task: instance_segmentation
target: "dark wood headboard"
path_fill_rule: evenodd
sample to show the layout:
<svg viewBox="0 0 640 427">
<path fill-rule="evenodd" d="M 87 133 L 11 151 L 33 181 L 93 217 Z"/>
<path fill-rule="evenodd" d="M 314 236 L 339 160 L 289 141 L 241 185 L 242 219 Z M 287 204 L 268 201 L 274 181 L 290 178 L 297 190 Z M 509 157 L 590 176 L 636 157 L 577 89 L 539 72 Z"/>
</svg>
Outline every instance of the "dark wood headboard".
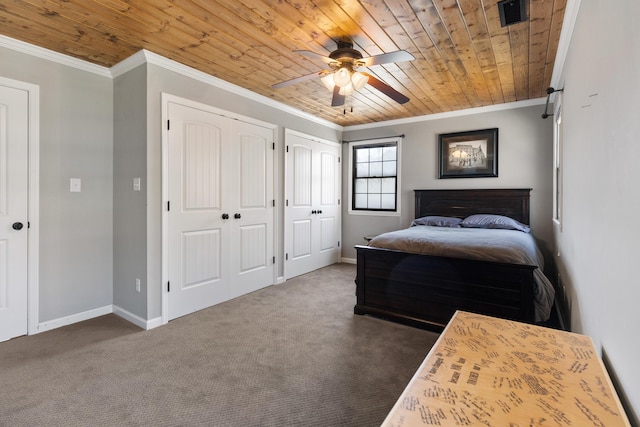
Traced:
<svg viewBox="0 0 640 427">
<path fill-rule="evenodd" d="M 531 189 L 465 189 L 461 190 L 415 190 L 415 218 L 431 215 L 446 216 L 464 218 L 470 215 L 482 213 L 508 216 L 524 224 L 529 225 L 530 206 L 529 202 Z"/>
</svg>

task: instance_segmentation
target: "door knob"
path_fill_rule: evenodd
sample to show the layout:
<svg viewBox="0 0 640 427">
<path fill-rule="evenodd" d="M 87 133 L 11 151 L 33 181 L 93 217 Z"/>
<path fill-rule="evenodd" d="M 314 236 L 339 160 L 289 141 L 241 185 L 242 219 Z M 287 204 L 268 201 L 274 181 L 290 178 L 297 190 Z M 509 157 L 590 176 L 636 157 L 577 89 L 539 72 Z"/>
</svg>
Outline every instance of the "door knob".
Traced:
<svg viewBox="0 0 640 427">
<path fill-rule="evenodd" d="M 15 230 L 21 230 L 23 228 L 23 224 L 20 222 L 16 222 L 12 224 L 12 228 Z"/>
<path fill-rule="evenodd" d="M 229 217 L 230 216 L 226 213 L 223 213 L 222 215 L 222 219 L 228 219 Z"/>
<path fill-rule="evenodd" d="M 318 210 L 317 212 L 318 214 L 322 214 L 322 210 Z"/>
<path fill-rule="evenodd" d="M 317 211 L 316 210 L 312 210 L 311 214 L 312 213 L 313 214 L 317 214 Z"/>
<path fill-rule="evenodd" d="M 239 219 L 241 218 L 241 214 L 239 213 L 235 213 L 234 216 L 235 219 Z"/>
</svg>

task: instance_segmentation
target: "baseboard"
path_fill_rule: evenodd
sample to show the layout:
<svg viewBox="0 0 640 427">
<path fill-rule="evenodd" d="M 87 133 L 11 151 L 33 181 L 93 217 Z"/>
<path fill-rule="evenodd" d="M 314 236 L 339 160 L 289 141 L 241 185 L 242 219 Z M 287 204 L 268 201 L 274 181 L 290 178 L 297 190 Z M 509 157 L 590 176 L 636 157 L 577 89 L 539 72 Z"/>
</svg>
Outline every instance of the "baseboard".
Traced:
<svg viewBox="0 0 640 427">
<path fill-rule="evenodd" d="M 343 258 L 345 257 L 341 258 L 341 262 L 343 263 L 352 264 L 357 264 L 357 260 L 353 258 Z"/>
<path fill-rule="evenodd" d="M 39 333 L 51 330 L 64 326 L 91 319 L 97 317 L 112 313 L 113 309 L 113 305 L 109 305 L 68 316 L 67 316 L 52 320 L 39 323 L 36 328 L 37 333 Z"/>
<path fill-rule="evenodd" d="M 162 322 L 161 316 L 154 319 L 146 320 L 118 306 L 114 305 L 113 308 L 113 313 L 143 329 L 147 330 L 152 329 L 156 327 L 161 326 Z"/>
</svg>

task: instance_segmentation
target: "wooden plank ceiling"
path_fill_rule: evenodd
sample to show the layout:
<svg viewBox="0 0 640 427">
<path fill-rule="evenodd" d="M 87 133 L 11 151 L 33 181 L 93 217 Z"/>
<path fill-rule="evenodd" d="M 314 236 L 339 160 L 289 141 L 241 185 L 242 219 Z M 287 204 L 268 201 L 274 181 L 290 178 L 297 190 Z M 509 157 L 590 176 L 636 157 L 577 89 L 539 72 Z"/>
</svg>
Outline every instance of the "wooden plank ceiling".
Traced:
<svg viewBox="0 0 640 427">
<path fill-rule="evenodd" d="M 145 49 L 340 125 L 354 125 L 545 97 L 551 78 L 565 8 L 567 0 L 526 0 L 527 21 L 501 27 L 497 0 L 84 0 L 5 0 L 0 5 L 0 34 L 107 67 L 113 66 L 141 49 Z M 317 78 L 279 89 L 271 89 L 273 84 L 328 68 L 322 60 L 292 52 L 296 50 L 310 50 L 326 56 L 336 48 L 336 40 L 346 36 L 353 40 L 355 48 L 366 57 L 404 49 L 417 58 L 412 61 L 371 66 L 366 71 L 412 99 L 402 106 L 368 85 L 348 98 L 345 107 L 330 107 L 332 95 Z"/>
</svg>

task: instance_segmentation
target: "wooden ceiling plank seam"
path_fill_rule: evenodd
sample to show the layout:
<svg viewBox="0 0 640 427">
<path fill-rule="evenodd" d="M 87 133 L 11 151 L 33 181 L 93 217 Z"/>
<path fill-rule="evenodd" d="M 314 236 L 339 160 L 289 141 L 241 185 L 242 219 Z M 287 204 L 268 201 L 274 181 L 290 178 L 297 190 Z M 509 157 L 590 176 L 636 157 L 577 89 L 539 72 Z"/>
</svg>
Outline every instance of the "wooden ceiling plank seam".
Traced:
<svg viewBox="0 0 640 427">
<path fill-rule="evenodd" d="M 545 60 L 544 80 L 544 84 L 545 96 L 546 94 L 546 89 L 550 86 L 557 52 L 558 44 L 562 28 L 567 1 L 565 0 L 555 0 L 554 2 L 553 13 L 550 27 L 548 47 Z"/>
<path fill-rule="evenodd" d="M 491 105 L 491 96 L 487 86 L 479 63 L 468 33 L 466 24 L 463 19 L 462 11 L 457 0 L 434 0 L 434 3 L 439 10 L 443 21 L 447 23 L 448 32 L 458 58 L 465 70 L 473 87 L 481 105 Z"/>
<path fill-rule="evenodd" d="M 508 30 L 501 25 L 497 3 L 491 1 L 486 3 L 484 7 L 486 20 L 488 29 L 491 36 L 491 41 L 501 86 L 505 102 L 513 102 L 516 100 L 514 76 L 513 73 L 510 42 Z"/>
<path fill-rule="evenodd" d="M 494 56 L 484 9 L 481 0 L 457 0 L 462 14 L 462 19 L 465 24 L 468 36 L 487 88 L 491 97 L 491 104 L 497 104 L 504 103 L 504 99 L 497 69 L 496 61 Z"/>
<path fill-rule="evenodd" d="M 277 73 L 282 73 L 286 79 L 297 76 L 291 71 L 292 63 L 287 67 L 288 60 L 280 57 L 280 60 L 276 60 L 273 55 L 267 55 L 255 48 L 255 44 L 250 44 L 250 41 L 255 39 L 254 35 L 245 33 L 246 37 L 236 31 L 225 28 L 225 23 L 217 21 L 211 23 L 207 21 L 207 16 L 198 16 L 205 11 L 181 9 L 177 11 L 173 8 L 169 9 L 165 9 L 165 12 L 188 25 L 196 27 L 203 31 L 207 30 L 206 25 L 215 29 L 215 33 L 211 33 L 209 37 L 204 44 L 212 45 L 215 40 L 215 46 L 227 46 L 238 51 L 239 56 L 230 56 L 230 62 L 233 64 L 245 55 L 251 58 L 250 61 L 256 64 L 261 64 L 268 69 Z M 311 73 L 311 70 L 300 67 L 302 72 Z M 234 37 L 222 37 L 227 34 L 234 34 Z M 263 85 L 269 84 L 263 80 L 259 82 Z M 242 40 L 250 40 L 247 44 Z M 256 67 L 260 69 L 264 68 L 260 66 Z"/>
<path fill-rule="evenodd" d="M 277 37 L 278 43 L 269 41 L 269 37 L 264 37 L 269 32 L 278 35 L 283 33 L 276 28 L 269 30 L 265 29 L 266 23 L 261 26 L 256 24 L 257 19 L 253 18 L 248 21 L 248 25 L 241 26 L 243 32 L 249 32 L 248 37 L 255 41 L 251 48 L 264 54 L 263 48 L 269 48 L 273 54 L 269 54 L 273 61 L 278 62 L 283 65 L 280 70 L 283 74 L 281 82 L 302 74 L 308 74 L 320 71 L 327 66 L 323 62 L 321 66 L 317 63 L 302 55 L 298 55 L 292 59 L 291 52 L 283 47 L 283 43 L 287 43 L 287 45 L 294 46 L 287 37 Z M 243 4 L 236 2 L 237 8 L 232 11 L 224 7 L 218 7 L 213 10 L 209 8 L 207 2 L 193 1 L 188 2 L 193 3 L 216 19 L 216 27 L 227 33 L 234 33 L 239 31 L 237 22 L 231 22 L 234 13 L 238 13 Z M 268 81 L 271 84 L 276 84 L 275 77 Z M 299 68 L 299 71 L 293 71 L 292 68 Z M 244 16 L 249 12 L 241 14 Z"/>
<path fill-rule="evenodd" d="M 529 61 L 528 56 L 529 52 L 528 43 L 528 27 L 523 23 L 509 25 L 509 33 L 510 43 L 512 47 L 512 64 L 516 89 L 516 101 L 528 99 L 529 87 L 528 81 Z"/>
<path fill-rule="evenodd" d="M 439 110 L 443 111 L 442 105 L 459 106 L 466 108 L 470 105 L 467 98 L 457 80 L 452 74 L 444 61 L 441 53 L 434 44 L 432 39 L 425 30 L 413 8 L 403 1 L 393 0 L 386 3 L 392 13 L 397 17 L 399 23 L 405 32 L 409 35 L 415 46 L 418 61 L 413 61 L 411 65 L 429 82 L 435 94 L 430 94 L 430 98 L 437 104 Z M 446 102 L 437 102 L 441 98 L 445 98 Z"/>
<path fill-rule="evenodd" d="M 68 1 L 54 0 L 41 0 L 41 3 L 49 5 L 56 10 L 58 14 L 73 22 L 90 27 L 103 35 L 103 40 L 111 42 L 108 45 L 102 44 L 100 50 L 103 51 L 109 46 L 114 53 L 117 62 L 107 64 L 109 67 L 139 51 L 141 48 L 139 43 L 134 35 L 122 28 L 113 25 L 110 20 L 101 19 L 100 15 L 92 13 L 83 5 L 81 9 Z M 85 4 L 93 4 L 88 2 Z"/>
<path fill-rule="evenodd" d="M 194 45 L 194 39 L 193 34 L 187 34 L 177 27 L 173 27 L 169 32 L 166 27 L 167 21 L 156 13 L 151 14 L 147 13 L 148 9 L 140 12 L 129 4 L 122 4 L 122 2 L 106 0 L 98 0 L 90 3 L 96 5 L 100 4 L 106 10 L 111 10 L 122 25 L 130 29 L 140 37 L 141 47 L 155 53 L 160 54 L 174 61 L 189 65 L 193 68 L 206 73 L 229 81 L 229 77 L 237 75 L 237 69 L 227 69 L 224 64 L 215 64 L 218 69 L 214 74 L 211 69 L 212 61 L 200 55 L 193 53 L 189 47 Z M 227 53 L 211 49 L 209 53 L 213 56 L 222 56 Z M 154 32 L 141 32 L 145 28 L 154 28 Z M 160 24 L 162 29 L 157 31 Z M 138 13 L 130 13 L 133 11 Z"/>
<path fill-rule="evenodd" d="M 301 55 L 295 53 L 289 52 L 289 56 L 290 55 L 294 56 L 301 61 L 305 60 L 305 56 Z M 293 78 L 297 76 L 303 74 L 301 73 L 290 76 Z M 314 72 L 320 72 L 323 68 L 316 68 L 318 69 Z M 256 6 L 257 2 L 256 2 L 251 3 Z M 267 81 L 273 81 L 273 79 L 269 80 Z M 326 70 L 326 64 L 325 67 L 324 67 Z M 280 90 L 282 89 L 277 89 Z"/>
<path fill-rule="evenodd" d="M 387 34 L 392 35 L 399 48 L 413 53 L 418 62 L 421 56 L 413 40 L 404 29 L 396 14 L 390 12 L 392 11 L 387 4 L 378 2 L 362 2 L 367 11 L 381 26 Z M 416 61 L 409 61 L 396 64 L 398 68 L 404 71 L 409 82 L 403 80 L 401 83 L 405 90 L 411 90 L 412 98 L 420 99 L 430 112 L 440 112 L 441 110 L 434 101 L 437 92 L 432 85 L 413 64 Z M 413 83 L 417 80 L 422 80 L 424 83 L 420 85 Z M 410 12 L 416 21 L 417 20 L 414 15 Z M 393 19 L 389 19 L 390 15 Z"/>
<path fill-rule="evenodd" d="M 178 62 L 185 63 L 184 58 L 189 56 L 193 62 L 195 57 L 203 58 L 200 60 L 195 59 L 196 63 L 204 65 L 195 68 L 208 74 L 214 75 L 236 85 L 247 88 L 261 94 L 266 94 L 265 89 L 262 88 L 264 81 L 268 81 L 272 75 L 261 67 L 254 67 L 250 69 L 243 69 L 236 67 L 232 61 L 223 61 L 215 66 L 220 69 L 224 68 L 228 71 L 224 72 L 212 73 L 210 64 L 212 60 L 207 58 L 232 57 L 240 52 L 229 45 L 221 44 L 214 45 L 225 48 L 222 52 L 215 50 L 211 43 L 200 43 L 191 38 L 193 36 L 188 34 L 187 35 L 176 38 L 184 43 L 178 46 L 178 50 L 170 58 Z M 176 20 L 171 31 L 171 36 L 169 42 L 174 40 L 181 30 L 186 24 L 184 22 Z M 154 12 L 152 19 L 164 20 L 163 12 L 159 10 L 160 15 Z M 147 10 L 154 11 L 153 8 Z M 194 52 L 198 50 L 199 53 Z"/>
<path fill-rule="evenodd" d="M 477 99 L 477 95 L 473 86 L 466 75 L 466 70 L 459 58 L 445 25 L 441 15 L 432 0 L 422 0 L 422 7 L 417 3 L 412 5 L 421 24 L 426 34 L 428 35 L 447 68 L 454 78 L 465 96 L 469 108 L 483 106 Z"/>
<path fill-rule="evenodd" d="M 144 14 L 153 19 L 166 23 L 167 32 L 172 36 L 179 34 L 186 35 L 181 39 L 185 42 L 184 49 L 188 49 L 197 54 L 201 51 L 207 53 L 214 49 L 225 53 L 219 56 L 219 60 L 224 61 L 226 66 L 237 71 L 238 77 L 247 77 L 260 72 L 260 67 L 251 62 L 240 65 L 232 60 L 243 56 L 245 52 L 229 43 L 216 43 L 215 45 L 208 43 L 211 38 L 210 33 L 194 26 L 195 21 L 190 25 L 182 20 L 177 19 L 165 10 L 158 8 L 152 4 L 143 11 L 134 8 L 133 6 L 127 13 L 135 13 Z M 208 58 L 208 56 L 203 55 L 204 58 Z"/>
<path fill-rule="evenodd" d="M 531 2 L 529 22 L 529 47 L 530 51 L 529 56 L 529 98 L 536 98 L 541 97 L 545 93 L 544 72 L 550 26 L 551 24 L 551 15 L 553 11 L 553 0 L 539 0 Z"/>
<path fill-rule="evenodd" d="M 373 18 L 367 9 L 358 1 L 346 0 L 335 0 L 339 7 L 346 17 L 354 22 L 358 27 L 358 31 L 351 35 L 354 40 L 355 45 L 360 49 L 368 56 L 372 56 L 384 53 L 392 52 L 401 49 L 396 42 L 383 28 L 377 20 Z M 338 15 L 337 22 L 341 21 Z"/>
<path fill-rule="evenodd" d="M 10 21 L 3 24 L 3 29 L 8 28 L 8 23 L 17 24 L 16 34 L 12 34 L 17 39 L 38 44 L 38 39 L 34 40 L 29 33 L 40 33 L 45 39 L 56 40 L 56 46 L 52 46 L 52 42 L 49 42 L 48 48 L 67 55 L 103 66 L 113 61 L 115 57 L 105 52 L 95 53 L 95 50 L 85 50 L 82 43 L 77 42 L 83 38 L 91 41 L 93 45 L 97 45 L 101 35 L 94 37 L 98 32 L 88 27 L 78 26 L 75 22 L 67 26 L 63 24 L 69 20 L 56 14 L 52 11 L 45 12 L 44 16 L 41 12 L 35 12 L 31 9 L 28 11 L 29 17 L 25 16 L 15 9 L 9 10 L 5 8 L 5 14 L 11 15 Z M 22 5 L 40 11 L 44 10 L 42 6 L 20 1 Z M 38 28 L 34 28 L 34 24 L 38 24 Z M 74 29 L 69 32 L 69 28 Z"/>
<path fill-rule="evenodd" d="M 334 39 L 326 34 L 324 30 L 318 25 L 322 23 L 312 21 L 300 14 L 298 10 L 285 1 L 279 1 L 275 10 L 273 3 L 263 2 L 259 0 L 253 0 L 243 7 L 242 3 L 234 0 L 219 0 L 215 3 L 222 5 L 231 12 L 239 14 L 247 22 L 255 25 L 258 19 L 266 22 L 262 25 L 258 25 L 268 37 L 280 34 L 291 40 L 290 50 L 305 49 L 311 50 L 320 54 L 328 55 L 330 51 L 334 49 L 335 43 Z M 201 3 L 211 3 L 207 0 L 197 0 Z M 217 9 L 210 6 L 212 13 L 216 13 Z"/>
</svg>

